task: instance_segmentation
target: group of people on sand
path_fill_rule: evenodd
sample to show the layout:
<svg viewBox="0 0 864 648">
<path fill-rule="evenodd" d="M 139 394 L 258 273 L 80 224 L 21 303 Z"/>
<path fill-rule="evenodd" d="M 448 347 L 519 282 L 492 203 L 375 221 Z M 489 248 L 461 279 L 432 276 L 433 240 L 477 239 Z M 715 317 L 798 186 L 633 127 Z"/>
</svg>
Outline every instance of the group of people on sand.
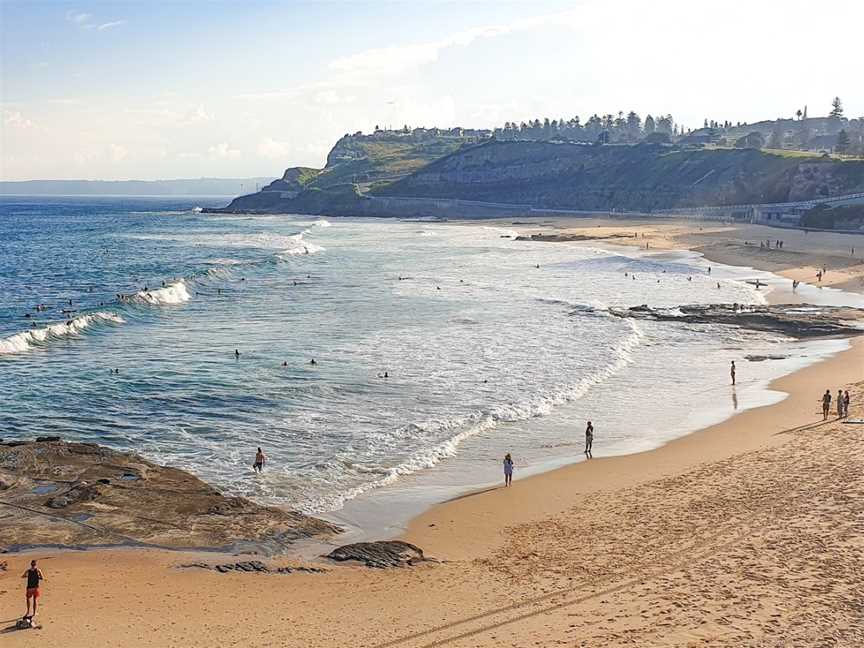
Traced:
<svg viewBox="0 0 864 648">
<path fill-rule="evenodd" d="M 772 249 L 772 240 L 766 240 L 764 241 L 760 241 L 760 249 Z M 773 243 L 774 249 L 783 249 L 783 240 L 774 240 Z M 749 244 L 749 242 L 746 243 Z"/>
<path fill-rule="evenodd" d="M 831 390 L 827 388 L 823 395 L 822 402 L 823 420 L 828 420 L 831 410 L 832 400 L 835 402 L 836 412 L 839 419 L 847 418 L 849 414 L 850 396 L 848 391 L 838 390 L 836 398 L 832 398 Z"/>
</svg>

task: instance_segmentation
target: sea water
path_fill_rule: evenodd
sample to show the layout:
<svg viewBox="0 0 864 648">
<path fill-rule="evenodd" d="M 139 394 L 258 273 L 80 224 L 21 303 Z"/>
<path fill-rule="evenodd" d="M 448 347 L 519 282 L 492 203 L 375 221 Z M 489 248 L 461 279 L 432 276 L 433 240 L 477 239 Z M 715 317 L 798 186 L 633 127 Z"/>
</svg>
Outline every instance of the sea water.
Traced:
<svg viewBox="0 0 864 648">
<path fill-rule="evenodd" d="M 189 470 L 226 492 L 362 524 L 363 511 L 377 501 L 380 515 L 398 517 L 399 503 L 432 501 L 498 479 L 504 452 L 513 454 L 517 477 L 580 459 L 586 420 L 594 422 L 596 456 L 643 451 L 745 409 L 784 398 L 766 388 L 771 379 L 846 347 L 838 340 L 798 342 L 784 336 L 715 325 L 691 325 L 617 318 L 607 309 L 645 304 L 655 307 L 713 303 L 764 304 L 764 292 L 746 281 L 771 276 L 753 270 L 713 267 L 696 255 L 514 240 L 513 229 L 480 225 L 285 216 L 206 215 L 193 208 L 224 203 L 220 199 L 4 198 L 0 207 L 0 438 L 52 435 L 107 445 Z M 259 445 L 269 458 L 260 476 L 250 468 Z M 738 364 L 739 386 L 729 386 L 729 362 Z M 783 359 L 747 362 L 747 355 L 775 355 Z"/>
</svg>

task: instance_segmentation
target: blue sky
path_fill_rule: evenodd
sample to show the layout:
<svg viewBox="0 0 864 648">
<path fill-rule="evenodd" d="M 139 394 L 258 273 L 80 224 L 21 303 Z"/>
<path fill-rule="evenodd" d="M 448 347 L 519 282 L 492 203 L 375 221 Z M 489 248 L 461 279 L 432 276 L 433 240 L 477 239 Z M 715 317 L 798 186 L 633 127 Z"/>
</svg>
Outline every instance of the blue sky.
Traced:
<svg viewBox="0 0 864 648">
<path fill-rule="evenodd" d="M 695 128 L 704 118 L 748 121 L 789 115 L 807 103 L 810 115 L 826 114 L 834 95 L 842 96 L 848 117 L 864 116 L 864 85 L 861 81 L 860 25 L 864 23 L 864 3 L 854 0 L 823 3 L 815 10 L 812 2 L 768 0 L 721 4 L 699 0 L 607 0 L 511 2 L 115 2 L 0 1 L 0 54 L 2 58 L 0 178 L 8 179 L 51 178 L 150 178 L 277 175 L 289 165 L 321 166 L 332 143 L 345 132 L 369 131 L 377 124 L 491 127 L 507 121 L 635 110 L 641 114 L 672 113 L 678 122 Z"/>
</svg>

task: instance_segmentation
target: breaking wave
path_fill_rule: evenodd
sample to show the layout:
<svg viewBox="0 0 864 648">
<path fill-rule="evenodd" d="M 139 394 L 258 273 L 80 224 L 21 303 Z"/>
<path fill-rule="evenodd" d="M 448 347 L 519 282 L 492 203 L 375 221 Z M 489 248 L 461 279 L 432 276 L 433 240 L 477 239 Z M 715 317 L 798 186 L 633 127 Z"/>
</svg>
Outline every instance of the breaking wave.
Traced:
<svg viewBox="0 0 864 648">
<path fill-rule="evenodd" d="M 579 399 L 594 386 L 604 382 L 632 362 L 632 352 L 644 340 L 644 334 L 637 322 L 627 321 L 630 331 L 615 348 L 616 356 L 612 362 L 595 372 L 573 383 L 563 385 L 520 402 L 502 404 L 468 415 L 436 419 L 406 425 L 394 431 L 394 436 L 401 438 L 408 436 L 420 439 L 450 434 L 445 440 L 412 456 L 396 466 L 363 471 L 380 473 L 380 478 L 357 486 L 349 490 L 319 497 L 300 507 L 306 513 L 319 513 L 336 510 L 343 507 L 346 502 L 370 490 L 389 485 L 403 476 L 433 467 L 444 459 L 455 455 L 460 445 L 467 439 L 495 428 L 501 423 L 518 422 L 550 414 L 554 408 Z"/>
<path fill-rule="evenodd" d="M 161 288 L 154 290 L 140 291 L 131 296 L 127 297 L 126 300 L 135 303 L 151 305 L 174 305 L 187 302 L 191 298 L 185 283 L 182 279 Z"/>
<path fill-rule="evenodd" d="M 20 332 L 8 337 L 0 339 L 0 354 L 12 354 L 24 352 L 36 347 L 43 346 L 54 341 L 77 336 L 90 327 L 102 324 L 118 325 L 126 323 L 123 318 L 113 312 L 97 312 L 77 316 L 65 322 Z"/>
</svg>

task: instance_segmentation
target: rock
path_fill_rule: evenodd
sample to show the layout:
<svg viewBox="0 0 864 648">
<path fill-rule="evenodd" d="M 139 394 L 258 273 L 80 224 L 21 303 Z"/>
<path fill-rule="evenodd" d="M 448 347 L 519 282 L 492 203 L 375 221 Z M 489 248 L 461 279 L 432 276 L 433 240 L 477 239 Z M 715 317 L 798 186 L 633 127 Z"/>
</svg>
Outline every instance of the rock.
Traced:
<svg viewBox="0 0 864 648">
<path fill-rule="evenodd" d="M 786 359 L 790 356 L 786 355 L 747 355 L 743 357 L 748 361 L 753 362 L 760 362 L 768 360 L 777 360 Z"/>
<path fill-rule="evenodd" d="M 409 566 L 427 560 L 419 547 L 403 541 L 379 541 L 375 542 L 365 542 L 349 544 L 339 547 L 325 557 L 337 561 L 348 561 L 352 560 L 362 562 L 368 567 L 380 568 Z"/>
<path fill-rule="evenodd" d="M 90 546 L 122 543 L 173 548 L 206 548 L 231 553 L 271 555 L 281 553 L 295 541 L 316 536 L 329 536 L 342 530 L 333 524 L 296 512 L 258 504 L 240 497 L 228 497 L 188 472 L 156 464 L 134 454 L 117 451 L 93 444 L 60 441 L 28 442 L 0 445 L 0 480 L 8 486 L 0 491 L 3 501 L 14 506 L 4 509 L 0 522 L 0 546 L 31 545 Z M 49 494 L 33 486 L 47 483 L 60 488 Z M 98 511 L 99 525 L 83 523 Z M 253 564 L 252 571 L 260 571 L 261 567 Z"/>
<path fill-rule="evenodd" d="M 57 436 L 40 436 L 36 438 L 36 442 L 42 443 L 43 442 L 56 442 L 61 440 L 61 437 Z"/>
<path fill-rule="evenodd" d="M 83 483 L 74 487 L 66 492 L 55 496 L 51 498 L 46 502 L 46 506 L 53 509 L 62 509 L 77 503 L 95 500 L 98 494 L 98 490 L 96 486 Z"/>
<path fill-rule="evenodd" d="M 687 305 L 676 308 L 651 308 L 646 305 L 623 308 L 610 308 L 609 313 L 617 317 L 645 319 L 686 324 L 722 324 L 752 330 L 779 333 L 798 338 L 861 334 L 861 330 L 852 325 L 852 321 L 861 317 L 862 309 L 842 307 L 795 305 L 782 305 L 764 306 L 725 304 Z"/>
</svg>

